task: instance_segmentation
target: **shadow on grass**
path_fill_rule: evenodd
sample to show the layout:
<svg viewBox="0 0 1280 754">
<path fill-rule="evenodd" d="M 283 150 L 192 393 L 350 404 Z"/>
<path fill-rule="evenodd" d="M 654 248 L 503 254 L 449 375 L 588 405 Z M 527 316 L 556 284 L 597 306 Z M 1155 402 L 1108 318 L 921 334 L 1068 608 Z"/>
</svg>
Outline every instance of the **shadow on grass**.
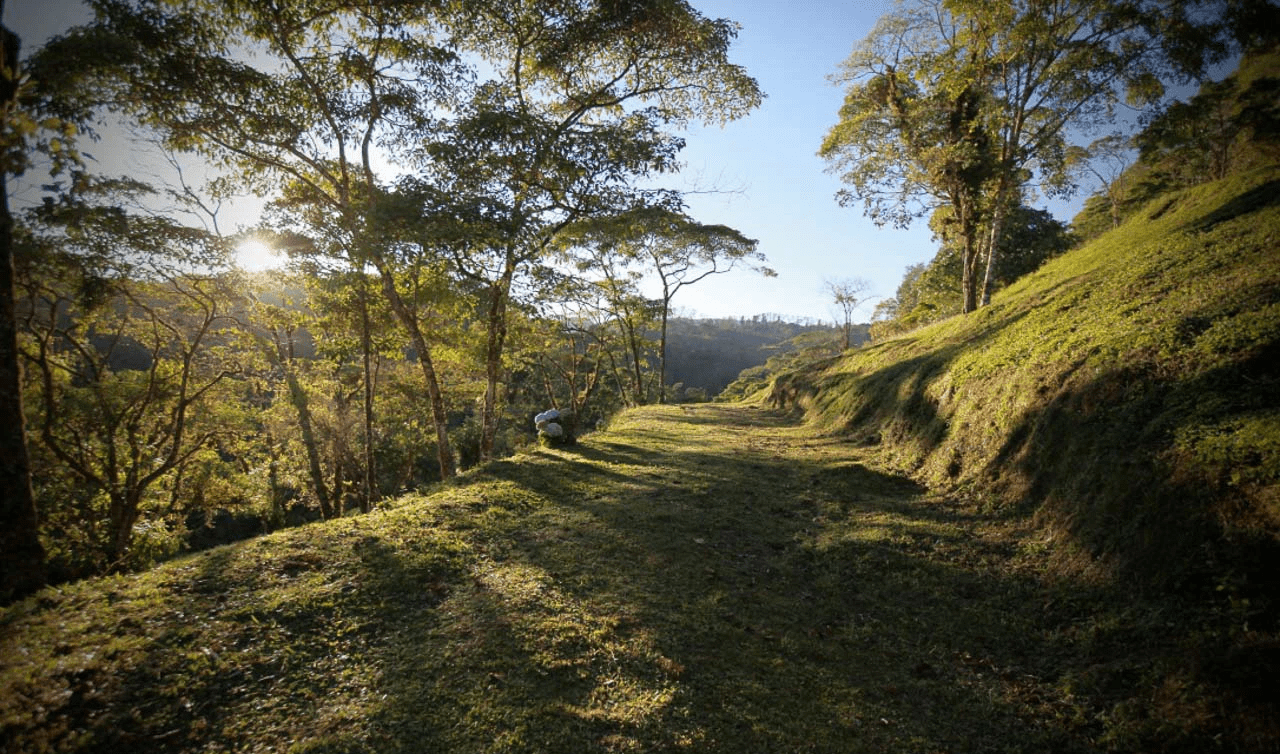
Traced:
<svg viewBox="0 0 1280 754">
<path fill-rule="evenodd" d="M 1280 204 L 1280 179 L 1267 182 L 1251 190 L 1237 196 L 1190 224 L 1191 228 L 1200 231 L 1209 231 L 1219 224 L 1256 211 Z"/>
<path fill-rule="evenodd" d="M 81 679 L 81 715 L 51 750 L 165 752 L 253 749 L 312 753 L 697 751 L 702 752 L 1081 752 L 1093 750 L 1110 705 L 1124 698 L 1126 624 L 1101 622 L 1076 610 L 1086 592 L 1046 588 L 1007 569 L 1008 545 L 986 536 L 981 515 L 929 498 L 913 482 L 869 468 L 858 457 L 789 435 L 780 417 L 738 408 L 708 408 L 621 430 L 568 451 L 543 451 L 521 463 L 495 463 L 431 502 L 221 549 L 171 565 L 155 619 L 165 623 L 122 677 Z M 14 750 L 37 750 L 34 727 Z"/>
<path fill-rule="evenodd" d="M 1034 587 L 990 568 L 968 546 L 958 513 L 922 503 L 916 484 L 857 465 L 774 458 L 767 449 L 737 454 L 681 447 L 668 450 L 659 464 L 647 449 L 616 442 L 546 455 L 538 464 L 490 467 L 485 474 L 520 486 L 539 499 L 557 501 L 486 535 L 507 544 L 493 569 L 510 573 L 469 591 L 468 614 L 490 616 L 450 639 L 470 637 L 467 658 L 499 658 L 487 673 L 482 663 L 451 682 L 467 688 L 435 689 L 457 720 L 483 720 L 482 731 L 449 738 L 450 750 L 479 751 L 503 741 L 520 751 L 696 750 L 701 751 L 1085 751 L 1090 726 L 1045 726 L 1051 715 L 1038 662 L 1057 650 L 1043 638 L 1041 605 L 1026 598 Z M 652 479 L 621 474 L 632 488 L 625 495 L 597 488 L 602 463 L 652 467 Z M 536 586 L 536 599 L 510 584 L 523 576 Z M 782 426 L 777 418 L 752 422 L 752 429 Z M 629 437 L 646 437 L 654 432 L 629 430 Z"/>
</svg>

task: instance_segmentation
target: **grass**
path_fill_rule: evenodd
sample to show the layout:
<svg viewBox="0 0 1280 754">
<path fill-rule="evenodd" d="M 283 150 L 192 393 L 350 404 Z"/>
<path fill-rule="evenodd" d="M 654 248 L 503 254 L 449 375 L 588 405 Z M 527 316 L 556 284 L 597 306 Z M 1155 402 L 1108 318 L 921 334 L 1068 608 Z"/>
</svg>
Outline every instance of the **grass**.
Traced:
<svg viewBox="0 0 1280 754">
<path fill-rule="evenodd" d="M 616 752 L 1080 752 L 1104 750 L 1263 751 L 1280 738 L 1242 678 L 1207 681 L 1184 669 L 1184 645 L 1198 624 L 1164 604 L 1051 576 L 1028 524 L 938 495 L 887 469 L 878 450 L 757 407 L 714 404 L 691 408 L 655 407 L 630 413 L 570 451 L 546 449 L 486 468 L 433 495 L 407 497 L 374 514 L 292 530 L 176 560 L 139 576 L 91 580 L 43 593 L 0 612 L 0 737 L 6 752 Z"/>
<path fill-rule="evenodd" d="M 1270 167 L 1158 199 L 1120 228 L 1054 261 L 997 295 L 991 306 L 855 353 L 822 372 L 791 375 L 777 384 L 773 398 L 778 405 L 800 405 L 817 425 L 879 442 L 894 467 L 933 487 L 984 498 L 1016 514 L 1033 512 L 1056 540 L 1061 569 L 1176 588 L 1236 570 L 1263 576 L 1280 564 L 1280 370 L 1280 169 Z"/>
</svg>

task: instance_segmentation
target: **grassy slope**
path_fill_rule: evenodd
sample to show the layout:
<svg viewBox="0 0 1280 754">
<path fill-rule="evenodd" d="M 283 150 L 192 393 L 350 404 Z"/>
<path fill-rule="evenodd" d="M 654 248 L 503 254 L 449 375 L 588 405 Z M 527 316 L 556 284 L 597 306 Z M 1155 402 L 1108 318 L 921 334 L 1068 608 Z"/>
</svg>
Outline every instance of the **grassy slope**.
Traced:
<svg viewBox="0 0 1280 754">
<path fill-rule="evenodd" d="M 91 580 L 43 593 L 0 612 L 0 750 L 8 752 L 610 752 L 621 751 L 776 752 L 1271 751 L 1280 737 L 1274 704 L 1264 690 L 1270 672 L 1253 664 L 1187 664 L 1218 638 L 1217 625 L 1154 601 L 1044 575 L 1042 560 L 1020 523 L 960 501 L 939 497 L 881 465 L 878 451 L 746 405 L 703 405 L 634 411 L 572 450 L 543 450 L 469 474 L 454 487 L 361 517 L 303 527 L 186 557 L 139 575 Z"/>
<path fill-rule="evenodd" d="M 1120 228 L 1054 261 L 1001 294 L 988 307 L 858 352 L 819 373 L 795 374 L 776 385 L 774 401 L 808 408 L 815 423 L 878 442 L 898 467 L 936 488 L 950 488 L 1016 516 L 1034 511 L 1053 541 L 1052 551 L 1062 572 L 1137 576 L 1138 583 L 1186 586 L 1207 580 L 1255 597 L 1275 598 L 1280 509 L 1280 171 L 1272 167 L 1162 198 Z"/>
<path fill-rule="evenodd" d="M 1001 534 L 944 505 L 927 505 L 915 483 L 879 472 L 865 452 L 837 439 L 815 437 L 758 408 L 706 405 L 635 412 L 571 451 L 547 450 L 487 467 L 451 489 L 362 517 L 304 527 L 190 556 L 136 576 L 89 581 L 44 593 L 0 614 L 0 749 L 7 751 L 581 752 L 600 751 L 1017 751 L 1027 741 L 1071 752 L 1100 730 L 1092 713 L 1073 704 L 1068 680 L 1039 669 L 1032 658 L 1070 644 L 1057 621 L 1048 626 L 1030 581 L 1000 572 Z"/>
</svg>

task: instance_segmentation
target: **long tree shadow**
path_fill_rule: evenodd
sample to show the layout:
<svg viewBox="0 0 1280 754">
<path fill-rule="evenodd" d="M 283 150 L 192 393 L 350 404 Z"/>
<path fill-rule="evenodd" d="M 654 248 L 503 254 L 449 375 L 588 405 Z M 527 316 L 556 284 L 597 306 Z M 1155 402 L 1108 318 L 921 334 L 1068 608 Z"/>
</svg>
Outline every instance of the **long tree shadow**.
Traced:
<svg viewBox="0 0 1280 754">
<path fill-rule="evenodd" d="M 869 468 L 850 444 L 847 454 L 796 438 L 778 415 L 709 407 L 689 414 L 672 408 L 665 424 L 627 429 L 572 448 L 487 467 L 431 502 L 217 550 L 169 566 L 171 620 L 122 679 L 90 678 L 98 687 L 52 750 L 168 752 L 222 749 L 336 753 L 624 751 L 791 752 L 1092 751 L 1120 674 L 1094 668 L 1115 665 L 1123 626 L 1100 625 L 1075 609 L 1090 596 L 1076 585 L 1050 588 L 1009 568 L 1008 542 L 984 540 L 984 516 L 934 499 L 911 481 Z M 691 440 L 685 433 L 722 427 L 728 439 L 714 443 Z"/>
<path fill-rule="evenodd" d="M 511 642 L 521 646 L 527 660 L 486 672 L 481 664 L 465 674 L 476 698 L 487 688 L 519 721 L 488 720 L 478 738 L 450 740 L 454 750 L 482 750 L 482 741 L 518 734 L 524 750 L 669 750 L 691 746 L 701 751 L 912 751 L 1087 750 L 1088 727 L 1046 726 L 1026 697 L 1043 693 L 1049 681 L 1037 675 L 1037 658 L 1052 650 L 1040 638 L 1035 586 L 980 563 L 944 557 L 962 538 L 927 505 L 909 500 L 920 491 L 913 483 L 861 467 L 772 458 L 766 451 L 739 455 L 688 449 L 670 450 L 654 478 L 623 494 L 565 495 L 566 490 L 593 488 L 599 460 L 652 463 L 651 454 L 615 446 L 561 454 L 535 468 L 499 467 L 491 471 L 542 499 L 558 500 L 555 513 L 542 509 L 510 520 L 510 529 L 491 533 L 504 543 L 500 560 L 482 589 L 470 590 L 470 611 L 507 616 L 484 623 L 492 630 L 470 633 L 469 658 L 512 657 Z M 655 701 L 645 714 L 609 715 L 607 703 L 615 687 Z M 555 639 L 565 620 L 580 623 L 576 642 Z M 450 694 L 456 715 L 468 715 L 467 694 Z M 550 658 L 528 648 L 553 645 Z M 618 705 L 635 704 L 635 696 L 618 695 Z M 611 658 L 600 653 L 602 645 L 615 646 Z M 530 584 L 541 598 L 526 598 Z"/>
</svg>

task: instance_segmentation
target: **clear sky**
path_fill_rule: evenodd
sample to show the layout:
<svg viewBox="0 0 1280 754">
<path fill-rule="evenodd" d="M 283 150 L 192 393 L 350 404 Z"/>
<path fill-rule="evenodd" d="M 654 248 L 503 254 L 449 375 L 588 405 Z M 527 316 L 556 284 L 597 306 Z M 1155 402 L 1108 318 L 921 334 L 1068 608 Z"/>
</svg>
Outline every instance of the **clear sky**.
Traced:
<svg viewBox="0 0 1280 754">
<path fill-rule="evenodd" d="M 892 296 L 908 265 L 931 259 L 936 248 L 923 221 L 907 231 L 876 227 L 856 208 L 841 208 L 833 200 L 840 183 L 824 171 L 825 163 L 815 155 L 824 134 L 834 124 L 843 93 L 826 79 L 893 3 L 886 0 L 690 0 L 707 17 L 732 19 L 743 26 L 730 56 L 758 80 L 767 97 L 759 110 L 725 127 L 698 128 L 687 134 L 684 175 L 672 179 L 678 187 L 717 187 L 728 193 L 691 195 L 691 213 L 701 222 L 727 224 L 756 239 L 778 277 L 767 279 L 754 273 L 738 272 L 712 277 L 681 291 L 673 303 L 681 312 L 705 317 L 740 316 L 773 313 L 789 318 L 834 319 L 835 310 L 823 288 L 824 280 L 858 277 L 870 282 L 869 296 Z M 6 0 L 4 22 L 22 36 L 27 50 L 50 34 L 86 18 L 77 0 Z M 873 302 L 859 310 L 860 319 L 869 319 Z"/>
<path fill-rule="evenodd" d="M 859 277 L 872 284 L 868 295 L 892 296 L 908 265 L 933 258 L 935 248 L 925 224 L 907 231 L 876 227 L 856 208 L 840 208 L 833 199 L 840 182 L 824 172 L 825 163 L 815 155 L 825 133 L 835 122 L 844 93 L 827 79 L 892 4 L 891 0 L 692 0 L 703 15 L 734 19 L 743 26 L 731 57 L 755 76 L 767 96 L 761 108 L 739 122 L 690 133 L 684 157 L 690 174 L 743 191 L 741 195 L 692 197 L 691 206 L 698 221 L 728 224 L 757 240 L 779 277 L 774 279 L 739 273 L 708 279 L 682 292 L 676 304 L 706 317 L 775 312 L 790 317 L 833 318 L 834 308 L 823 290 L 824 280 Z M 858 313 L 870 318 L 872 303 Z"/>
</svg>

